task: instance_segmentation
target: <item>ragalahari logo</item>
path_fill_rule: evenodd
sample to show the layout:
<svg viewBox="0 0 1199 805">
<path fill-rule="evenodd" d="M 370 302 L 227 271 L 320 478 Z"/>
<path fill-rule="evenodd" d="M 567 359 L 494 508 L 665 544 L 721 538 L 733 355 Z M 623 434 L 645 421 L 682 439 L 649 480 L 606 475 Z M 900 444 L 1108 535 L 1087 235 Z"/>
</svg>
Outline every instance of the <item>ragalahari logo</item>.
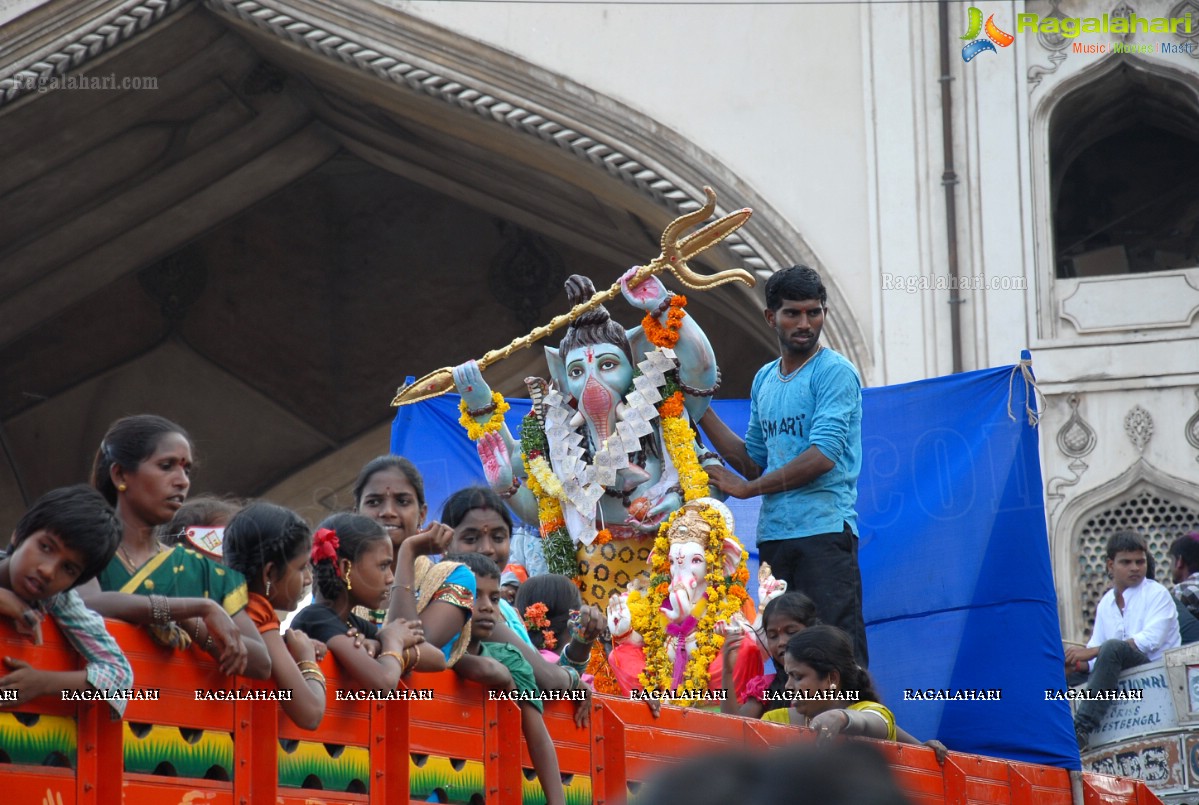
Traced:
<svg viewBox="0 0 1199 805">
<path fill-rule="evenodd" d="M 968 10 L 968 30 L 960 39 L 965 40 L 971 40 L 963 47 L 962 54 L 964 62 L 969 62 L 982 52 L 996 52 L 996 45 L 1006 48 L 1012 44 L 1015 38 L 1012 34 L 1006 33 L 997 26 L 994 21 L 994 15 L 987 17 L 984 26 L 982 10 L 972 6 Z M 987 38 L 979 38 L 984 31 Z"/>
</svg>

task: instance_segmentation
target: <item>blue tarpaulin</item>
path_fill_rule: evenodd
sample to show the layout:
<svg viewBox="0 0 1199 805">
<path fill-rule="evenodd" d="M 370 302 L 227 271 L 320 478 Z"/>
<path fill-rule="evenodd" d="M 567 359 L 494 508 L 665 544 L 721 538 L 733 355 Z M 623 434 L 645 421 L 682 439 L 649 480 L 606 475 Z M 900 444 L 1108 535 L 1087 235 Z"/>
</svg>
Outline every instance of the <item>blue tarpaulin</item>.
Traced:
<svg viewBox="0 0 1199 805">
<path fill-rule="evenodd" d="M 936 737 L 954 750 L 1075 769 L 1081 768 L 1067 703 L 1045 700 L 1045 691 L 1063 688 L 1063 654 L 1045 524 L 1036 429 L 1025 418 L 1026 382 L 1008 366 L 896 386 L 865 389 L 863 396 L 863 469 L 859 481 L 860 560 L 872 674 L 880 693 L 901 726 L 922 739 Z M 391 452 L 411 458 L 424 474 L 431 518 L 437 517 L 443 500 L 453 491 L 483 479 L 476 451 L 458 422 L 458 397 L 447 396 L 398 409 L 393 428 Z M 757 501 L 732 501 L 739 537 L 753 550 Z M 717 400 L 714 408 L 736 432 L 745 433 L 748 400 Z M 969 691 L 993 691 L 987 701 L 904 700 L 906 690 L 934 696 Z M 530 402 L 512 399 L 507 421 L 514 434 Z"/>
</svg>

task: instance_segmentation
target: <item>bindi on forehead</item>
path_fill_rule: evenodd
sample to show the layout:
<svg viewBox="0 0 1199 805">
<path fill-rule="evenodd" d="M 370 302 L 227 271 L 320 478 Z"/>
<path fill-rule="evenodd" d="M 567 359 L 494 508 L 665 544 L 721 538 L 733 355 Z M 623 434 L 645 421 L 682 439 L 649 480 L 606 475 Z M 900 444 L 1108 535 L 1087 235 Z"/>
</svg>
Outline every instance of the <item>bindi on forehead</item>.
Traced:
<svg viewBox="0 0 1199 805">
<path fill-rule="evenodd" d="M 594 359 L 594 353 L 592 349 L 588 347 L 585 352 L 586 359 L 588 363 L 592 363 Z"/>
</svg>

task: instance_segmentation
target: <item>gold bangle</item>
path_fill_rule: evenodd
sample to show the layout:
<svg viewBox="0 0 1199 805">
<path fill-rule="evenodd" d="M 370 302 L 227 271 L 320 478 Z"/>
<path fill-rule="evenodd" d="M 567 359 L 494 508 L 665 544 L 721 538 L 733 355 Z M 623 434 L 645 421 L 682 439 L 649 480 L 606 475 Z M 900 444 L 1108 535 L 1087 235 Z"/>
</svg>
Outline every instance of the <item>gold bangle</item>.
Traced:
<svg viewBox="0 0 1199 805">
<path fill-rule="evenodd" d="M 302 670 L 310 670 L 318 672 L 322 672 L 319 664 L 313 661 L 298 661 L 297 666 Z"/>
<path fill-rule="evenodd" d="M 305 681 L 311 680 L 316 681 L 323 686 L 325 686 L 327 681 L 322 672 L 307 670 L 300 673 Z"/>
<path fill-rule="evenodd" d="M 410 647 L 406 647 L 403 651 L 403 656 L 406 661 L 407 668 L 414 668 L 419 663 L 420 655 L 418 646 L 412 646 Z M 412 657 L 409 661 L 409 652 L 412 651 Z"/>
<path fill-rule="evenodd" d="M 401 676 L 407 671 L 407 665 L 404 657 L 401 653 L 394 651 L 388 651 L 380 654 L 379 657 L 391 657 L 397 660 L 400 664 Z"/>
</svg>

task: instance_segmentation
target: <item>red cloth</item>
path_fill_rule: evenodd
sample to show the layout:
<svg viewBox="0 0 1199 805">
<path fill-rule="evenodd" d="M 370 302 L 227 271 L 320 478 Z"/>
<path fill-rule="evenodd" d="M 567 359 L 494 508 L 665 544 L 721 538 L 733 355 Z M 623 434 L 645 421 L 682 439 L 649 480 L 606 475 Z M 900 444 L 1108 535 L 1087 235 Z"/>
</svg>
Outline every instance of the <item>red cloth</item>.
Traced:
<svg viewBox="0 0 1199 805">
<path fill-rule="evenodd" d="M 751 681 L 764 674 L 764 660 L 760 649 L 756 641 L 747 635 L 742 643 L 736 659 L 734 669 L 733 688 L 739 704 L 744 704 L 747 700 L 747 689 Z"/>
<path fill-rule="evenodd" d="M 627 697 L 632 689 L 641 689 L 639 677 L 644 670 L 646 664 L 643 647 L 626 644 L 617 645 L 609 655 L 609 666 L 622 694 Z M 722 686 L 722 663 L 721 658 L 718 653 L 709 667 L 710 678 L 709 690 L 719 690 Z"/>
</svg>

